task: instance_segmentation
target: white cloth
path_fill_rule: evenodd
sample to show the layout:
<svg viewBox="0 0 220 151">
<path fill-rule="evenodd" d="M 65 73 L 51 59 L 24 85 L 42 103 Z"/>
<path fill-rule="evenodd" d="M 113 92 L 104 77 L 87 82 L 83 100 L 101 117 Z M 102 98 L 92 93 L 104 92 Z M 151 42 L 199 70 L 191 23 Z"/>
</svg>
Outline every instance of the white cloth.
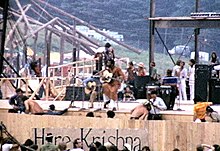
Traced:
<svg viewBox="0 0 220 151">
<path fill-rule="evenodd" d="M 159 114 L 160 110 L 166 110 L 167 108 L 167 107 L 164 102 L 162 98 L 158 97 L 157 96 L 155 100 L 151 99 L 150 100 L 153 104 L 153 105 L 150 111 L 151 114 Z M 155 107 L 156 106 L 158 107 Z"/>
<path fill-rule="evenodd" d="M 4 144 L 2 147 L 2 151 L 10 151 L 10 150 L 13 146 L 13 144 Z"/>
</svg>

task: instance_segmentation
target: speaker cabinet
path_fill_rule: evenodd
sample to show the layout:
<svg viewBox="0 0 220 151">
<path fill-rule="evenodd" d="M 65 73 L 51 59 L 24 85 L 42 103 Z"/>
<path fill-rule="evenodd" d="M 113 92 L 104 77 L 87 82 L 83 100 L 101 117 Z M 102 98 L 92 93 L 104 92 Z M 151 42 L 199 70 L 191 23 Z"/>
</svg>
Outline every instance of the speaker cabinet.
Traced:
<svg viewBox="0 0 220 151">
<path fill-rule="evenodd" d="M 134 97 L 137 99 L 146 99 L 147 98 L 146 93 L 146 88 L 144 87 L 140 88 L 135 88 L 134 91 Z"/>
<path fill-rule="evenodd" d="M 89 95 L 85 94 L 84 87 L 82 86 L 83 87 L 68 86 L 66 88 L 66 92 L 64 100 L 68 101 L 73 100 L 78 101 L 89 100 Z"/>
<path fill-rule="evenodd" d="M 150 82 L 150 76 L 136 76 L 135 79 L 134 84 L 135 88 L 144 88 L 147 84 L 148 83 Z"/>
<path fill-rule="evenodd" d="M 220 104 L 220 79 L 211 79 L 209 85 L 209 101 L 212 102 L 214 103 L 212 104 Z"/>
<path fill-rule="evenodd" d="M 209 67 L 208 65 L 197 64 L 196 66 L 195 64 L 195 96 L 199 96 L 205 101 L 207 100 L 208 96 L 208 83 L 210 78 Z"/>
</svg>

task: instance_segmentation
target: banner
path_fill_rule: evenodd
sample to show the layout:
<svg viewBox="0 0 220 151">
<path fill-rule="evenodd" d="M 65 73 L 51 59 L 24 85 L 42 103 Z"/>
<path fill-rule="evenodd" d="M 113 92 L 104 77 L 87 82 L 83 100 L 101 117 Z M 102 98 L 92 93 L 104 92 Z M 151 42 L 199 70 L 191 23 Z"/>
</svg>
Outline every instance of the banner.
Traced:
<svg viewBox="0 0 220 151">
<path fill-rule="evenodd" d="M 46 143 L 46 142 L 45 138 L 47 133 L 52 133 L 53 135 L 53 143 L 58 146 L 59 142 L 66 142 L 69 149 L 73 149 L 73 143 L 74 139 L 79 138 L 80 138 L 83 143 L 84 151 L 88 150 L 88 146 L 92 143 L 98 141 L 102 144 L 108 142 L 117 146 L 118 146 L 118 149 L 123 149 L 124 144 L 126 143 L 130 145 L 132 151 L 136 151 L 140 150 L 144 146 L 148 146 L 148 133 L 146 129 L 104 129 L 82 128 L 78 129 L 68 128 L 44 128 L 40 129 L 38 128 L 34 128 L 32 138 L 37 145 L 41 146 Z"/>
</svg>

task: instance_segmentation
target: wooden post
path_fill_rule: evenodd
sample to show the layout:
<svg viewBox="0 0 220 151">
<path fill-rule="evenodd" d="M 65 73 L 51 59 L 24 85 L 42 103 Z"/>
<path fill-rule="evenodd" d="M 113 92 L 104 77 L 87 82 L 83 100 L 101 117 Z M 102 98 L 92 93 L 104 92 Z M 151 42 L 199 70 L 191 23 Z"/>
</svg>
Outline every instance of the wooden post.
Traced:
<svg viewBox="0 0 220 151">
<path fill-rule="evenodd" d="M 2 74 L 3 70 L 4 53 L 5 47 L 4 49 L 5 45 L 5 40 L 7 25 L 8 10 L 9 4 L 9 0 L 5 0 L 4 3 L 5 4 L 3 12 L 3 24 L 1 36 L 1 40 L 0 45 L 1 43 L 0 58 L 0 74 Z"/>
<path fill-rule="evenodd" d="M 62 34 L 61 33 L 60 40 L 60 64 L 62 65 L 63 64 L 64 56 L 64 41 L 65 43 L 64 39 L 64 35 Z"/>
<path fill-rule="evenodd" d="M 37 50 L 36 52 L 37 48 L 37 43 L 38 37 L 38 33 L 35 34 L 35 35 L 33 47 L 33 52 L 34 52 L 33 56 L 33 60 L 37 59 L 36 58 L 36 54 Z"/>
<path fill-rule="evenodd" d="M 32 35 L 33 36 L 34 36 L 33 32 L 28 20 L 22 7 L 19 1 L 20 0 L 15 0 L 18 7 L 19 8 L 25 22 L 27 26 L 27 29 L 30 30 L 30 31 Z"/>
<path fill-rule="evenodd" d="M 150 20 L 149 25 L 149 73 L 151 76 L 151 70 L 152 70 L 150 66 L 150 62 L 154 61 L 155 42 L 154 29 L 154 22 Z M 155 0 L 150 0 L 150 18 L 155 16 Z"/>
<path fill-rule="evenodd" d="M 199 63 L 199 52 L 198 47 L 199 37 L 200 29 L 199 28 L 195 28 L 194 31 L 195 40 L 194 43 L 195 55 L 195 59 L 196 63 Z M 195 12 L 198 12 L 199 10 L 199 1 L 201 0 L 196 0 L 195 8 Z"/>
<path fill-rule="evenodd" d="M 13 38 L 11 38 L 15 36 L 13 36 L 15 31 L 15 30 L 20 22 L 21 22 L 23 18 L 22 14 L 13 25 L 13 26 L 8 35 L 7 36 L 5 44 L 6 46 L 8 42 L 11 41 L 12 43 Z M 29 9 L 31 5 L 26 5 L 28 6 L 24 9 L 24 13 L 26 13 Z"/>
</svg>

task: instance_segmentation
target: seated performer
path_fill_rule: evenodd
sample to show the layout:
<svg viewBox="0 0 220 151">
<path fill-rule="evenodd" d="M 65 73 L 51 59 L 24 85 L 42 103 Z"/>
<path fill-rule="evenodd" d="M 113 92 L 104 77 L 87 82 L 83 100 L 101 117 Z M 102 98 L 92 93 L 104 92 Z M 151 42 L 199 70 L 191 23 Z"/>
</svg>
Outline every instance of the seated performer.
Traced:
<svg viewBox="0 0 220 151">
<path fill-rule="evenodd" d="M 124 88 L 123 101 L 128 101 L 136 99 L 134 97 L 134 93 L 131 89 L 130 86 L 126 86 L 125 90 Z"/>
<path fill-rule="evenodd" d="M 106 65 L 106 70 L 104 70 L 101 74 L 101 79 L 100 79 L 103 83 L 102 87 L 103 89 L 103 98 L 105 103 L 104 104 L 104 108 L 107 108 L 107 104 L 111 103 L 113 106 L 113 110 L 116 110 L 116 103 L 118 100 L 118 96 L 117 94 L 119 87 L 120 89 L 121 83 L 125 78 L 125 76 L 123 72 L 120 68 L 115 66 L 115 61 L 113 60 L 109 60 Z"/>
<path fill-rule="evenodd" d="M 93 76 L 90 77 L 84 80 L 83 79 L 83 83 L 85 87 L 85 93 L 90 95 L 90 100 L 89 98 L 90 103 L 90 107 L 88 108 L 92 108 L 94 107 L 93 102 L 96 100 L 98 92 L 97 94 L 97 90 L 98 91 L 97 87 L 100 83 L 98 79 L 98 78 L 95 77 L 95 75 L 99 72 L 96 70 L 93 71 Z"/>
<path fill-rule="evenodd" d="M 19 88 L 15 90 L 16 94 L 9 99 L 9 103 L 13 108 L 14 109 L 10 109 L 9 112 L 18 113 L 18 112 L 20 113 L 25 112 L 25 108 L 24 103 L 22 99 L 23 95 L 24 97 L 23 93 L 25 92 L 21 91 L 23 90 Z"/>
</svg>

